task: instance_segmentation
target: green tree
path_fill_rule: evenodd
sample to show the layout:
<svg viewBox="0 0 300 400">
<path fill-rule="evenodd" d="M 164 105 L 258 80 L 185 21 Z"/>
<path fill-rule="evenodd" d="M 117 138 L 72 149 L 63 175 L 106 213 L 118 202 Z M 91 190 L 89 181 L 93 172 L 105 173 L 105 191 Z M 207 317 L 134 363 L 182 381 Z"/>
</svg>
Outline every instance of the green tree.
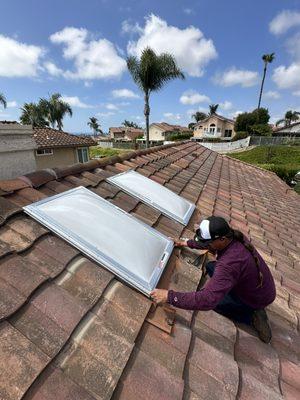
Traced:
<svg viewBox="0 0 300 400">
<path fill-rule="evenodd" d="M 291 123 L 296 121 L 299 120 L 300 113 L 296 111 L 295 111 L 290 110 L 286 112 L 284 118 L 279 120 L 276 122 L 276 126 L 283 124 L 284 124 L 285 127 L 291 125 Z"/>
<path fill-rule="evenodd" d="M 57 125 L 58 130 L 62 130 L 63 126 L 63 118 L 68 114 L 72 117 L 72 110 L 69 104 L 63 101 L 61 94 L 55 92 L 49 99 L 41 98 L 38 104 L 42 112 L 46 117 L 53 129 Z"/>
<path fill-rule="evenodd" d="M 207 114 L 203 112 L 197 111 L 193 114 L 192 113 L 192 118 L 194 118 L 197 123 L 202 120 L 206 118 L 207 118 Z"/>
<path fill-rule="evenodd" d="M 164 85 L 171 80 L 178 78 L 184 79 L 184 75 L 177 65 L 175 58 L 170 53 L 165 53 L 158 55 L 150 48 L 146 47 L 142 52 L 140 60 L 136 57 L 132 56 L 127 59 L 127 67 L 134 81 L 144 94 L 144 112 L 146 124 L 146 147 L 149 148 L 149 120 L 150 110 L 149 101 L 150 95 L 153 91 L 157 91 L 163 88 Z"/>
<path fill-rule="evenodd" d="M 35 127 L 45 127 L 49 126 L 49 124 L 45 117 L 45 115 L 42 111 L 38 104 L 34 103 L 25 103 L 21 109 L 22 113 L 20 119 L 20 120 L 22 124 L 31 125 Z"/>
<path fill-rule="evenodd" d="M 0 104 L 2 104 L 5 109 L 7 107 L 7 103 L 6 98 L 3 93 L 0 93 Z"/>
<path fill-rule="evenodd" d="M 213 104 L 209 105 L 209 111 L 208 115 L 211 116 L 215 114 L 216 114 L 217 110 L 219 106 L 219 104 Z"/>
<path fill-rule="evenodd" d="M 262 61 L 263 59 L 264 65 L 263 76 L 260 91 L 258 106 L 258 109 L 260 109 L 262 95 L 263 91 L 264 83 L 266 75 L 267 69 L 267 65 L 270 63 L 272 63 L 275 57 L 275 53 L 270 53 L 272 54 L 264 54 L 262 57 Z"/>
<path fill-rule="evenodd" d="M 247 112 L 239 114 L 236 119 L 234 127 L 236 132 L 246 132 L 251 135 L 267 135 L 271 134 L 271 130 L 268 124 L 270 117 L 268 109 L 264 108 L 259 108 L 261 109 L 256 109 L 251 112 Z"/>
<path fill-rule="evenodd" d="M 130 127 L 138 129 L 142 129 L 143 128 L 139 126 L 139 125 L 132 121 L 129 121 L 125 119 L 122 124 L 122 125 L 126 127 Z"/>
<path fill-rule="evenodd" d="M 87 124 L 93 131 L 93 132 L 95 136 L 97 133 L 103 133 L 98 122 L 98 119 L 95 117 L 91 117 L 90 116 L 89 121 Z"/>
</svg>

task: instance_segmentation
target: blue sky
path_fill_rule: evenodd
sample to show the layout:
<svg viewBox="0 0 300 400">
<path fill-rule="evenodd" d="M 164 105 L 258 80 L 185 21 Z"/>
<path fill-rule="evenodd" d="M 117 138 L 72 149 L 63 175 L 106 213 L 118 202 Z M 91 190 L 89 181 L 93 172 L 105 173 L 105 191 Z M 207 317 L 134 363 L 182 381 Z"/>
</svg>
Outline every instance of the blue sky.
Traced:
<svg viewBox="0 0 300 400">
<path fill-rule="evenodd" d="M 167 51 L 173 53 L 186 76 L 185 80 L 172 81 L 161 91 L 151 95 L 151 122 L 163 121 L 184 125 L 191 121 L 190 115 L 197 110 L 205 111 L 210 103 L 220 103 L 219 113 L 231 117 L 242 111 L 253 110 L 257 105 L 262 68 L 261 54 L 275 52 L 277 59 L 269 66 L 262 105 L 268 107 L 273 121 L 279 119 L 287 109 L 300 110 L 300 0 L 204 0 L 194 1 L 172 0 L 157 1 L 131 0 L 69 0 L 64 2 L 56 0 L 47 1 L 35 0 L 2 0 L 0 34 L 0 92 L 4 93 L 8 101 L 8 109 L 0 108 L 0 119 L 14 120 L 19 118 L 21 106 L 26 102 L 34 102 L 55 92 L 60 92 L 73 107 L 73 117 L 64 119 L 64 129 L 71 132 L 88 132 L 87 121 L 90 116 L 96 116 L 105 132 L 111 126 L 118 126 L 127 118 L 143 125 L 143 98 L 127 72 L 125 59 L 129 55 L 139 55 L 144 46 L 149 45 L 159 52 Z"/>
</svg>

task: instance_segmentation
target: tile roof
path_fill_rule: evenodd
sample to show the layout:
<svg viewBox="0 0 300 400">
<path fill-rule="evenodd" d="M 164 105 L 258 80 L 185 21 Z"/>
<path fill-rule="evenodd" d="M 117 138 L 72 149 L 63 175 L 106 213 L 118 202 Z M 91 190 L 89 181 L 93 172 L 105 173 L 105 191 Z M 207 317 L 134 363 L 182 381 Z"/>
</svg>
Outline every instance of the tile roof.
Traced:
<svg viewBox="0 0 300 400">
<path fill-rule="evenodd" d="M 216 117 L 221 120 L 224 121 L 230 122 L 230 123 L 234 124 L 235 121 L 226 117 L 220 115 L 216 113 L 212 114 L 214 115 L 209 116 L 202 120 L 196 123 L 195 126 L 201 125 L 203 122 L 207 122 L 210 118 L 215 117 Z"/>
<path fill-rule="evenodd" d="M 150 125 L 154 125 L 158 127 L 166 132 L 171 132 L 175 130 L 182 131 L 184 132 L 191 131 L 188 127 L 177 125 L 175 125 L 169 124 L 165 122 L 160 122 L 162 123 L 153 123 Z"/>
<path fill-rule="evenodd" d="M 0 181 L 0 396 L 4 400 L 111 399 L 236 399 L 299 399 L 300 350 L 299 327 L 300 303 L 300 263 L 299 252 L 300 230 L 299 196 L 274 174 L 216 153 L 192 142 L 184 142 L 174 145 L 162 146 L 62 168 L 40 171 L 9 181 Z M 277 298 L 268 311 L 273 331 L 273 338 L 270 346 L 260 342 L 251 330 L 235 324 L 214 312 L 194 312 L 177 309 L 174 322 L 171 311 L 153 307 L 149 299 L 120 282 L 114 275 L 88 259 L 77 250 L 23 213 L 21 207 L 42 198 L 62 192 L 78 185 L 86 187 L 167 235 L 189 237 L 199 219 L 212 213 L 226 217 L 232 225 L 247 234 L 269 264 L 277 284 Z M 194 202 L 197 208 L 186 228 L 105 182 L 106 177 L 132 168 Z M 160 282 L 160 287 L 192 291 L 203 284 L 200 255 L 192 251 L 175 249 Z"/>
<path fill-rule="evenodd" d="M 33 137 L 37 144 L 39 149 L 48 148 L 68 147 L 89 146 L 93 146 L 97 144 L 93 139 L 88 137 L 82 136 L 73 135 L 66 132 L 50 128 L 39 128 L 35 127 Z"/>
</svg>

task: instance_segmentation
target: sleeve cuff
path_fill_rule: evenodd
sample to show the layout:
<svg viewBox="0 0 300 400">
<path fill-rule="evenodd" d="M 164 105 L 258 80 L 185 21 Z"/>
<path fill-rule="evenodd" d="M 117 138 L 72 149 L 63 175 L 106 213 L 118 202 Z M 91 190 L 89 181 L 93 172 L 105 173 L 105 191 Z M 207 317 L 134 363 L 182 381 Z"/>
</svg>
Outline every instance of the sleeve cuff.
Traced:
<svg viewBox="0 0 300 400">
<path fill-rule="evenodd" d="M 167 302 L 171 305 L 172 305 L 176 306 L 178 301 L 177 295 L 175 294 L 177 293 L 172 290 L 169 290 L 168 293 L 168 298 Z"/>
</svg>

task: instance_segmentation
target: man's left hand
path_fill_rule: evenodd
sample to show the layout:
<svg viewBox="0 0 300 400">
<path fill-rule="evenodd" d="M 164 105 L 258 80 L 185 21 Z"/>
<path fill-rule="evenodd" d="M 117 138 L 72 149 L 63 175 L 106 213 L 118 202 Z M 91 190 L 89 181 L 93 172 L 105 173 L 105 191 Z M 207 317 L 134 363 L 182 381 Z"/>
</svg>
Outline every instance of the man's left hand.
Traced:
<svg viewBox="0 0 300 400">
<path fill-rule="evenodd" d="M 151 298 L 156 304 L 165 303 L 167 302 L 168 298 L 168 290 L 160 289 L 154 289 L 150 294 Z"/>
</svg>

